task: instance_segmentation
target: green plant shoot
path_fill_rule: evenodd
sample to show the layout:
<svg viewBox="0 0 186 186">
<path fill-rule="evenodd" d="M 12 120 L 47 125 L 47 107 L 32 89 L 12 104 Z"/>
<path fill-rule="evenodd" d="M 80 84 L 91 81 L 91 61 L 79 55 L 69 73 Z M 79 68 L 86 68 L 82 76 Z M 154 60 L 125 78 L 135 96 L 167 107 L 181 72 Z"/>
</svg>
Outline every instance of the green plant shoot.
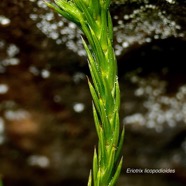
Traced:
<svg viewBox="0 0 186 186">
<path fill-rule="evenodd" d="M 81 38 L 88 57 L 88 63 L 92 79 L 93 80 L 88 79 L 88 83 L 93 100 L 93 115 L 98 138 L 98 147 L 94 149 L 93 163 L 93 167 L 89 174 L 88 186 L 112 186 L 116 185 L 122 166 L 122 157 L 120 156 L 124 137 L 124 129 L 120 127 L 119 115 L 120 103 L 120 93 L 117 72 L 117 63 L 113 47 L 113 29 L 111 16 L 109 10 L 111 0 L 54 0 L 54 3 L 45 2 L 48 6 L 69 20 L 75 23 L 82 31 L 86 39 Z"/>
</svg>

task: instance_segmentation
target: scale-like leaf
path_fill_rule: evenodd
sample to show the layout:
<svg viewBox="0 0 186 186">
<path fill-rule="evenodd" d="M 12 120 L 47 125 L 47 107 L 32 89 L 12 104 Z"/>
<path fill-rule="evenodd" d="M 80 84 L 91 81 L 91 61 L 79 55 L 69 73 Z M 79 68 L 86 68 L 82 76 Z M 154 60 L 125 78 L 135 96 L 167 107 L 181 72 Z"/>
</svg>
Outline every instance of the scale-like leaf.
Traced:
<svg viewBox="0 0 186 186">
<path fill-rule="evenodd" d="M 104 52 L 105 53 L 107 52 L 108 48 L 108 44 L 107 40 L 108 36 L 107 25 L 107 18 L 106 14 L 107 16 L 107 11 L 103 9 L 102 8 L 101 15 L 101 26 L 100 24 L 101 30 L 100 37 L 100 41 L 102 48 L 102 49 Z"/>
<path fill-rule="evenodd" d="M 92 186 L 92 171 L 90 170 L 88 181 L 88 182 L 87 186 Z"/>
<path fill-rule="evenodd" d="M 123 127 L 121 134 L 120 135 L 119 142 L 117 148 L 117 150 L 115 158 L 115 162 L 118 161 L 119 157 L 121 156 L 121 152 L 124 140 L 125 130 Z"/>
<path fill-rule="evenodd" d="M 100 111 L 101 115 L 100 115 L 102 123 L 105 136 L 106 139 L 108 139 L 110 135 L 111 131 L 111 129 L 110 125 L 106 111 L 106 109 L 102 99 L 99 99 L 99 103 L 101 112 Z"/>
<path fill-rule="evenodd" d="M 62 9 L 61 8 L 61 7 L 55 5 L 57 4 L 50 3 L 46 1 L 43 2 L 50 8 L 53 9 L 53 10 L 61 15 L 67 19 L 73 22 L 79 26 L 80 28 L 80 22 L 78 18 L 71 15 Z"/>
<path fill-rule="evenodd" d="M 101 110 L 101 105 L 99 103 L 99 99 L 97 94 L 96 93 L 94 88 L 89 80 L 88 79 L 88 83 L 91 94 L 95 105 L 97 110 L 98 110 L 98 113 L 101 113 L 102 108 Z"/>
<path fill-rule="evenodd" d="M 103 136 L 100 135 L 102 135 L 102 131 L 101 133 L 102 129 L 101 124 L 97 114 L 96 108 L 95 107 L 93 103 L 93 113 L 95 125 L 98 137 L 98 138 L 101 143 L 100 142 L 101 147 L 100 145 L 101 149 L 101 153 L 103 151 L 104 147 L 103 140 Z"/>
<path fill-rule="evenodd" d="M 115 89 L 116 93 L 115 98 L 115 110 L 118 111 L 120 107 L 120 93 L 119 84 L 116 76 L 116 83 L 115 81 L 116 88 Z"/>
<path fill-rule="evenodd" d="M 98 163 L 97 155 L 96 148 L 94 150 L 93 163 L 93 175 L 94 185 L 96 186 L 97 184 L 97 173 L 99 168 Z"/>
<path fill-rule="evenodd" d="M 82 37 L 82 40 L 83 44 L 88 56 L 89 62 L 88 61 L 90 71 L 93 81 L 94 85 L 96 89 L 96 91 L 99 96 L 102 95 L 103 95 L 104 87 L 103 88 L 102 78 L 100 76 L 100 71 L 99 66 L 98 66 L 96 61 L 94 59 L 86 43 Z"/>
<path fill-rule="evenodd" d="M 108 42 L 108 56 L 107 54 L 108 58 L 108 66 L 110 74 L 108 78 L 108 79 L 110 83 L 110 88 L 112 88 L 114 83 L 116 82 L 117 68 L 116 60 L 115 58 L 114 51 L 111 44 L 110 39 Z"/>
<path fill-rule="evenodd" d="M 109 11 L 107 14 L 108 28 L 108 35 L 112 45 L 113 42 L 113 26 L 112 19 Z M 111 46 L 111 48 L 112 48 L 112 47 Z"/>
<path fill-rule="evenodd" d="M 105 70 L 108 64 L 107 65 L 107 61 L 106 59 L 103 51 L 101 47 L 101 44 L 98 39 L 97 35 L 95 35 L 95 34 L 91 29 L 91 33 L 93 38 L 94 45 L 92 46 L 93 52 L 95 56 L 97 61 L 99 62 L 98 65 L 99 65 L 101 70 Z"/>
<path fill-rule="evenodd" d="M 106 171 L 105 174 L 107 176 L 105 176 L 108 181 L 106 182 L 107 184 L 109 180 L 111 176 L 112 178 L 112 173 L 114 166 L 115 152 L 116 150 L 114 146 L 112 146 L 111 149 L 109 156 L 109 158 L 107 162 L 108 162 L 107 165 Z"/>
<path fill-rule="evenodd" d="M 121 159 L 118 166 L 117 167 L 116 171 L 109 184 L 107 185 L 110 186 L 115 186 L 116 183 L 120 174 L 122 166 L 123 158 L 121 158 Z"/>
<path fill-rule="evenodd" d="M 113 142 L 116 147 L 117 147 L 118 142 L 119 138 L 120 125 L 119 121 L 119 117 L 118 112 L 115 112 L 113 116 L 114 118 L 114 122 L 112 124 L 112 126 L 111 126 L 114 131 L 113 134 Z"/>
<path fill-rule="evenodd" d="M 82 14 L 78 9 L 73 2 L 69 1 L 70 2 L 67 2 L 63 0 L 54 0 L 56 4 L 57 5 L 65 12 L 67 12 L 70 16 L 73 22 L 77 20 L 80 22 L 81 19 L 82 21 Z"/>
<path fill-rule="evenodd" d="M 100 7 L 99 0 L 90 0 L 90 5 L 89 5 L 91 10 L 93 11 L 93 16 L 94 20 L 99 20 L 100 12 Z"/>
<path fill-rule="evenodd" d="M 103 82 L 105 95 L 104 96 L 103 99 L 104 103 L 107 114 L 109 116 L 110 113 L 113 112 L 113 108 L 114 102 L 112 95 L 112 91 L 111 90 L 113 89 L 110 89 L 110 84 L 107 78 L 103 78 Z M 104 98 L 106 98 L 108 99 L 104 99 Z"/>
<path fill-rule="evenodd" d="M 81 0 L 74 0 L 74 1 L 77 6 L 81 11 L 82 12 L 83 12 L 86 18 L 87 22 L 93 31 L 97 34 L 98 29 L 96 24 L 94 20 L 93 21 L 92 10 L 89 8 L 88 8 L 86 4 Z"/>
</svg>

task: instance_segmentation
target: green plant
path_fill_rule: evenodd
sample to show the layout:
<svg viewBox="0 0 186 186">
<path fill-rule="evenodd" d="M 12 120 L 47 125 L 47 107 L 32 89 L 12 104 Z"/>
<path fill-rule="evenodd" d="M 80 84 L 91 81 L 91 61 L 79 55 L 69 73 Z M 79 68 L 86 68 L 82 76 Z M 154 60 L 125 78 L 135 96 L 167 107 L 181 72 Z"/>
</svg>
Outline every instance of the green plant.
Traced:
<svg viewBox="0 0 186 186">
<path fill-rule="evenodd" d="M 124 134 L 124 129 L 120 129 L 119 115 L 120 101 L 120 93 L 117 72 L 117 63 L 114 51 L 112 46 L 113 40 L 113 30 L 112 21 L 109 10 L 110 2 L 112 0 L 54 0 L 54 3 L 45 2 L 48 6 L 69 20 L 77 24 L 84 34 L 86 39 L 82 38 L 83 44 L 88 57 L 88 63 L 92 79 L 92 81 L 88 80 L 90 90 L 93 100 L 93 113 L 96 129 L 98 136 L 98 148 L 95 147 L 93 161 L 93 169 L 90 173 L 89 177 L 88 186 L 113 186 L 115 185 L 120 173 L 122 165 L 122 159 L 120 155 L 123 144 Z"/>
</svg>

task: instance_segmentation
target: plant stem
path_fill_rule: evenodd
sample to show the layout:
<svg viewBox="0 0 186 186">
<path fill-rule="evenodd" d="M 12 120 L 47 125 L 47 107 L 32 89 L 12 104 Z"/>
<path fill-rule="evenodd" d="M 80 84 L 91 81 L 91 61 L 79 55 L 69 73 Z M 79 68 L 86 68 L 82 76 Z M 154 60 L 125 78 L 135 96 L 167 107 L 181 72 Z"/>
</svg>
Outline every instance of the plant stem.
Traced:
<svg viewBox="0 0 186 186">
<path fill-rule="evenodd" d="M 77 24 L 84 34 L 87 39 L 89 46 L 82 37 L 83 44 L 88 56 L 88 63 L 92 79 L 92 83 L 88 78 L 88 83 L 93 100 L 93 113 L 95 125 L 98 136 L 98 148 L 95 147 L 93 161 L 93 169 L 90 173 L 89 177 L 88 186 L 113 186 L 115 185 L 120 173 L 123 161 L 120 155 L 123 144 L 124 134 L 124 129 L 120 129 L 119 113 L 120 105 L 120 95 L 119 84 L 117 74 L 117 63 L 112 44 L 113 36 L 113 31 L 112 22 L 109 10 L 110 0 L 73 0 L 69 1 L 65 0 L 55 0 L 55 4 L 53 4 L 46 2 L 47 5 L 71 21 Z"/>
</svg>

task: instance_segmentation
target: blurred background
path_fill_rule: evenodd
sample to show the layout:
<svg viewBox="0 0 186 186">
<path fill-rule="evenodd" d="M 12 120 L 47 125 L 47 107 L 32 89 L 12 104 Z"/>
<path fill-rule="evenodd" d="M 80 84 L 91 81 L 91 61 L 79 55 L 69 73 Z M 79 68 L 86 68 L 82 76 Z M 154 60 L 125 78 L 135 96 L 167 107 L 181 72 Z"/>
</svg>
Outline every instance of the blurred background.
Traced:
<svg viewBox="0 0 186 186">
<path fill-rule="evenodd" d="M 86 185 L 90 168 L 92 167 L 93 148 L 97 143 L 97 138 L 92 117 L 91 98 L 88 87 L 86 76 L 90 76 L 85 52 L 80 38 L 81 32 L 75 25 L 48 9 L 42 0 L 1 0 L 0 5 L 0 175 L 5 186 L 78 186 Z M 126 132 L 123 152 L 124 162 L 118 186 L 182 186 L 186 184 L 186 70 L 185 66 L 186 60 L 186 0 L 113 0 L 110 8 L 114 26 L 114 47 L 118 62 L 118 69 L 121 92 L 121 111 L 120 115 L 121 125 L 125 125 Z M 153 168 L 157 169 L 164 168 L 176 169 L 174 174 L 126 174 L 126 168 Z"/>
</svg>

